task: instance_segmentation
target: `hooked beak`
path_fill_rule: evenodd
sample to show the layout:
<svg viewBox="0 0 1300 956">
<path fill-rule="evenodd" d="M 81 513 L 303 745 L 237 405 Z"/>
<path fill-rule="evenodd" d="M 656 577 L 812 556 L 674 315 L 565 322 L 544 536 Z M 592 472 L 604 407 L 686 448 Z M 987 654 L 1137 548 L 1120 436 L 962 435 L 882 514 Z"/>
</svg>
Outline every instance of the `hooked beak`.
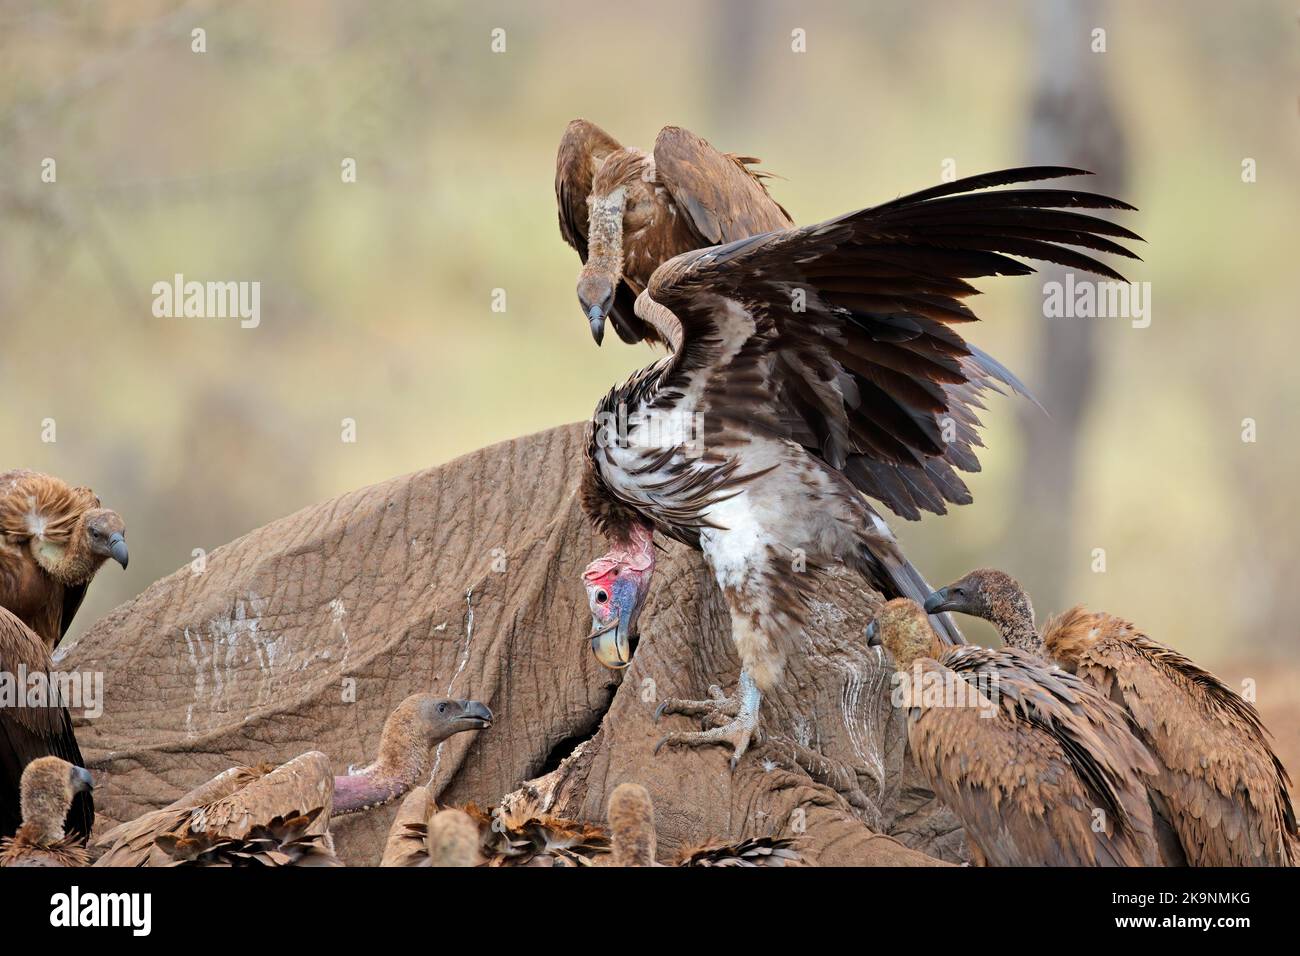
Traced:
<svg viewBox="0 0 1300 956">
<path fill-rule="evenodd" d="M 470 724 L 470 729 L 478 730 L 490 727 L 493 720 L 493 715 L 490 709 L 484 704 L 476 700 L 463 701 L 463 712 L 459 720 Z"/>
<path fill-rule="evenodd" d="M 592 335 L 597 347 L 602 344 L 605 326 L 606 317 L 602 312 L 600 306 L 592 306 L 587 315 Z"/>
<path fill-rule="evenodd" d="M 882 643 L 879 632 L 879 628 L 875 619 L 873 619 L 866 626 L 866 634 L 868 646 L 877 647 L 881 647 Z"/>
<path fill-rule="evenodd" d="M 617 615 L 608 622 L 603 624 L 593 616 L 593 630 L 589 637 L 591 649 L 599 662 L 608 669 L 621 670 L 629 666 L 639 641 L 636 624 L 641 602 L 636 584 L 631 581 L 620 581 L 615 583 L 611 599 L 617 610 Z"/>
<path fill-rule="evenodd" d="M 924 602 L 924 609 L 927 613 L 932 614 L 953 610 L 956 606 L 950 603 L 948 588 L 940 588 L 932 593 Z"/>
<path fill-rule="evenodd" d="M 127 545 L 124 537 L 120 532 L 112 534 L 108 540 L 111 555 L 113 559 L 119 563 L 124 570 L 127 568 L 129 555 Z"/>
<path fill-rule="evenodd" d="M 72 776 L 73 789 L 74 793 L 92 791 L 94 787 L 93 779 L 89 771 L 82 767 L 74 766 Z"/>
</svg>

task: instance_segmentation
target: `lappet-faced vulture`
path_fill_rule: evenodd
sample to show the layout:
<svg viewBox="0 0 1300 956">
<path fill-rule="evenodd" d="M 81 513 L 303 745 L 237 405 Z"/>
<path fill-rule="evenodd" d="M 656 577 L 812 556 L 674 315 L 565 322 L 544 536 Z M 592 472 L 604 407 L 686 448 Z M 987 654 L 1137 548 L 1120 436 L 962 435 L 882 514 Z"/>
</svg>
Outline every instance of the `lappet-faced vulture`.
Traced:
<svg viewBox="0 0 1300 956">
<path fill-rule="evenodd" d="M 65 835 L 64 825 L 76 796 L 94 789 L 90 772 L 58 757 L 47 756 L 34 759 L 24 770 L 21 781 L 22 823 L 13 837 L 0 838 L 0 867 L 68 867 L 89 865 L 89 856 L 84 847 L 84 837 Z"/>
<path fill-rule="evenodd" d="M 110 558 L 127 568 L 128 557 L 124 522 L 116 512 L 101 507 L 100 499 L 87 487 L 73 487 L 58 478 L 26 470 L 16 470 L 0 475 L 0 605 L 17 615 L 53 649 L 65 635 L 84 598 L 88 585 L 103 563 Z"/>
<path fill-rule="evenodd" d="M 670 733 L 671 744 L 730 743 L 738 761 L 754 731 L 762 693 L 781 681 L 786 656 L 798 649 L 810 571 L 838 561 L 863 574 L 881 594 L 924 600 L 930 592 L 863 494 L 874 496 L 900 514 L 911 516 L 970 498 L 953 465 L 974 469 L 979 392 L 1010 376 L 967 344 L 952 326 L 977 318 L 961 300 L 976 291 L 966 278 L 1035 271 L 1007 254 L 1045 260 L 1119 279 L 1114 270 L 1070 245 L 1132 255 L 1106 236 L 1133 236 L 1118 225 L 1071 209 L 1131 208 L 1109 197 L 1073 190 L 987 188 L 1081 173 L 1067 168 L 1035 167 L 996 172 L 948 183 L 815 225 L 770 233 L 678 256 L 658 268 L 636 303 L 638 317 L 661 331 L 673 353 L 631 377 L 601 401 L 588 432 L 582 499 L 586 513 L 611 546 L 583 575 L 594 620 L 593 646 L 609 663 L 625 662 L 654 566 L 654 530 L 701 550 L 727 602 L 742 669 L 735 698 L 667 703 L 670 712 L 722 712 L 733 721 L 697 734 Z M 935 620 L 951 642 L 961 641 L 943 618 Z"/>
<path fill-rule="evenodd" d="M 280 766 L 238 767 L 226 771 L 165 807 L 118 826 L 95 841 L 108 851 L 96 861 L 96 866 L 140 866 L 171 865 L 175 862 L 203 862 L 205 853 L 217 862 L 226 854 L 228 841 L 262 844 L 282 838 L 286 844 L 328 834 L 329 821 L 335 816 L 365 811 L 398 799 L 428 773 L 430 750 L 441 741 L 457 733 L 485 728 L 491 725 L 491 712 L 481 702 L 438 698 L 429 694 L 414 694 L 404 700 L 385 721 L 377 760 L 353 775 L 334 775 L 327 757 L 316 751 L 305 753 Z M 332 853 L 332 842 L 321 844 Z"/>
<path fill-rule="evenodd" d="M 971 614 L 994 623 L 1007 644 L 1044 655 L 1124 706 L 1160 768 L 1152 782 L 1153 802 L 1174 831 L 1187 864 L 1199 866 L 1292 866 L 1300 859 L 1296 817 L 1289 792 L 1290 780 L 1274 752 L 1256 708 L 1207 671 L 1175 650 L 1149 637 L 1126 620 L 1076 607 L 1048 621 L 1041 634 L 1036 629 L 1031 601 L 1016 579 L 997 569 L 979 569 L 937 592 L 927 601 L 930 608 Z"/>
<path fill-rule="evenodd" d="M 914 759 L 935 792 L 962 820 L 975 862 L 989 865 L 1132 866 L 1157 864 L 1160 860 L 1146 785 L 1157 770 L 1150 754 L 1133 734 L 1121 709 L 1084 681 L 1016 648 L 992 650 L 972 645 L 943 649 L 920 606 L 905 598 L 883 604 L 868 628 L 870 642 L 890 651 L 897 674 L 894 691 L 896 705 L 906 708 L 908 743 Z"/>
<path fill-rule="evenodd" d="M 0 836 L 13 835 L 22 821 L 20 794 L 22 775 L 31 761 L 48 756 L 58 757 L 78 767 L 84 767 L 84 762 L 74 734 L 70 715 L 61 696 L 64 685 L 53 672 L 49 649 L 41 638 L 8 610 L 0 608 Z M 87 788 L 74 795 L 65 825 L 67 830 L 83 843 L 89 837 L 94 819 L 93 801 Z M 29 692 L 39 690 L 35 697 Z"/>
<path fill-rule="evenodd" d="M 794 225 L 792 220 L 767 192 L 762 174 L 752 168 L 758 159 L 719 152 L 703 139 L 680 127 L 664 127 L 657 136 L 652 153 L 622 145 L 596 125 L 578 118 L 569 123 L 558 149 L 555 185 L 561 235 L 578 253 L 583 263 L 577 285 L 578 298 L 597 344 L 601 343 L 608 318 L 623 341 L 663 343 L 659 330 L 636 316 L 633 303 L 659 265 L 680 253 Z"/>
</svg>

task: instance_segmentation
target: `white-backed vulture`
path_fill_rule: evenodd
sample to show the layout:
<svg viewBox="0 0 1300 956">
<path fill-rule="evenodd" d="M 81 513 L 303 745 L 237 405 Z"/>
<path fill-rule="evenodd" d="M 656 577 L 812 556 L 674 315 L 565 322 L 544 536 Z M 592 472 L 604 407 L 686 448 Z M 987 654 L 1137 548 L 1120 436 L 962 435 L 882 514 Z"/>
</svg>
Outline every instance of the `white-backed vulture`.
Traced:
<svg viewBox="0 0 1300 956">
<path fill-rule="evenodd" d="M 0 475 L 0 606 L 9 609 L 45 640 L 52 651 L 66 633 L 85 596 L 89 583 L 105 561 L 111 558 L 126 569 L 128 561 L 124 522 L 116 512 L 101 507 L 100 499 L 88 488 L 70 486 L 61 479 L 27 470 L 16 470 Z"/>
<path fill-rule="evenodd" d="M 664 865 L 657 862 L 657 846 L 653 802 L 647 790 L 639 784 L 625 782 L 617 786 L 610 795 L 607 810 L 610 834 L 610 854 L 599 861 L 601 865 L 619 867 L 647 867 Z M 801 860 L 791 839 L 777 837 L 756 837 L 733 843 L 714 841 L 680 850 L 667 865 L 681 867 L 748 867 L 797 865 Z"/>
<path fill-rule="evenodd" d="M 36 759 L 49 756 L 61 758 L 82 768 L 84 762 L 74 734 L 70 715 L 61 696 L 63 683 L 52 677 L 53 665 L 46 643 L 10 611 L 0 607 L 0 836 L 13 835 L 22 822 L 20 787 L 25 768 Z M 93 800 L 88 789 L 74 795 L 65 828 L 83 843 L 91 833 L 94 819 Z"/>
<path fill-rule="evenodd" d="M 869 641 L 890 651 L 897 674 L 893 692 L 896 705 L 906 708 L 908 741 L 912 756 L 935 792 L 962 820 L 975 862 L 988 865 L 1124 866 L 1157 865 L 1160 859 L 1146 787 L 1157 768 L 1146 748 L 1133 734 L 1121 709 L 1085 682 L 1018 648 L 993 650 L 971 645 L 944 650 L 920 606 L 904 598 L 883 604 L 868 628 Z"/>
<path fill-rule="evenodd" d="M 636 316 L 633 303 L 659 265 L 680 253 L 794 225 L 791 219 L 767 192 L 762 174 L 751 168 L 758 159 L 721 153 L 703 139 L 679 127 L 663 127 L 656 139 L 652 153 L 622 146 L 598 126 L 578 118 L 568 124 L 558 149 L 555 184 L 561 235 L 577 251 L 583 263 L 577 285 L 578 300 L 598 346 L 602 342 L 607 317 L 623 341 L 664 343 L 659 331 Z"/>
<path fill-rule="evenodd" d="M 1044 655 L 1124 707 L 1160 767 L 1151 785 L 1158 809 L 1174 830 L 1187 863 L 1196 866 L 1293 866 L 1300 857 L 1296 817 L 1289 792 L 1290 781 L 1270 742 L 1257 710 L 1214 676 L 1177 651 L 1154 640 L 1123 619 L 1076 607 L 1048 621 L 1040 637 L 1029 597 L 1015 579 L 997 569 L 979 569 L 933 594 L 928 606 L 978 616 L 997 626 L 1006 644 Z"/>
<path fill-rule="evenodd" d="M 64 824 L 77 794 L 90 792 L 94 787 L 89 771 L 57 757 L 47 756 L 34 759 L 24 770 L 21 781 L 22 823 L 14 836 L 0 839 L 0 867 L 69 867 L 89 865 L 89 856 L 84 847 L 84 839 L 74 835 L 65 835 Z"/>
<path fill-rule="evenodd" d="M 165 807 L 119 826 L 97 838 L 96 845 L 108 848 L 95 866 L 171 865 L 179 854 L 194 853 L 194 862 L 220 862 L 228 853 L 227 842 L 240 841 L 245 845 L 280 837 L 300 843 L 313 836 L 327 836 L 332 817 L 369 810 L 397 799 L 428 773 L 430 749 L 454 734 L 491 726 L 491 711 L 479 701 L 450 700 L 419 693 L 406 698 L 385 721 L 377 760 L 354 775 L 335 775 L 327 758 L 317 751 L 308 752 L 274 769 L 267 765 L 255 768 L 237 767 L 226 771 Z M 222 851 L 200 860 L 202 854 L 213 849 Z M 332 853 L 332 843 L 325 841 L 319 845 Z"/>
<path fill-rule="evenodd" d="M 798 652 L 811 573 L 838 562 L 862 573 L 883 596 L 924 600 L 930 591 L 864 493 L 911 517 L 970 497 L 952 467 L 973 468 L 980 391 L 1014 379 L 967 344 L 952 326 L 977 318 L 961 300 L 976 291 L 966 278 L 1035 271 L 1010 255 L 1056 262 L 1116 279 L 1119 273 L 1069 245 L 1133 255 L 1106 236 L 1133 234 L 1103 219 L 1068 210 L 1129 207 L 1115 199 L 1081 191 L 1021 188 L 987 191 L 992 187 L 1081 174 L 1071 168 L 1037 167 L 999 171 L 948 183 L 814 225 L 770 233 L 678 256 L 656 269 L 636 305 L 638 317 L 660 329 L 675 351 L 608 392 L 589 424 L 581 497 L 585 512 L 611 547 L 583 573 L 593 619 L 593 647 L 606 663 L 626 663 L 654 566 L 655 530 L 703 552 L 728 605 L 742 668 L 735 697 L 705 701 L 666 701 L 661 711 L 726 714 L 731 722 L 696 733 L 672 732 L 664 744 L 729 744 L 738 762 L 754 734 L 763 692 L 780 683 L 787 655 Z M 952 644 L 962 640 L 944 617 L 934 623 Z"/>
</svg>

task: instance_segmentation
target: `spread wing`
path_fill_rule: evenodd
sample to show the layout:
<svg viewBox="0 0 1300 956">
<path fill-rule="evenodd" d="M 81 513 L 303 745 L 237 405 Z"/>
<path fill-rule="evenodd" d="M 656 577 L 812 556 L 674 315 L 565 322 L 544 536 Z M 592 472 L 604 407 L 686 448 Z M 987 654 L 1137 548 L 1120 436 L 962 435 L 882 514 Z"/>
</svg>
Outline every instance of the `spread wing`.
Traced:
<svg viewBox="0 0 1300 956">
<path fill-rule="evenodd" d="M 1070 675 L 1051 671 L 1027 656 L 970 646 L 945 654 L 941 662 L 981 692 L 968 706 L 913 707 L 909 721 L 909 743 L 940 797 L 956 812 L 987 861 L 995 865 L 1142 865 L 1153 860 L 1151 811 L 1136 767 L 1150 766 L 1150 759 L 1124 727 L 1122 714 Z M 1093 831 L 1098 808 L 1104 812 L 1104 830 Z M 930 672 L 942 677 L 943 667 L 930 661 Z M 977 678 L 996 674 L 996 679 L 982 683 Z"/>
<path fill-rule="evenodd" d="M 595 172 L 609 155 L 623 148 L 619 142 L 599 127 L 585 120 L 575 119 L 568 124 L 558 149 L 555 184 L 560 232 L 565 241 L 577 251 L 583 264 L 589 258 L 587 241 L 589 218 L 588 200 Z M 634 312 L 636 293 L 624 282 L 620 282 L 611 311 L 615 326 L 623 336 L 622 330 L 637 327 Z"/>
<path fill-rule="evenodd" d="M 12 835 L 21 823 L 19 789 L 22 771 L 31 760 L 53 754 L 78 766 L 85 766 L 66 707 L 58 706 L 0 706 L 0 835 Z M 32 674 L 51 671 L 51 662 L 44 642 L 11 613 L 0 607 L 0 672 L 16 677 L 21 672 Z M 74 798 L 64 828 L 83 842 L 90 834 L 94 819 L 93 802 L 90 793 L 80 793 Z"/>
<path fill-rule="evenodd" d="M 764 175 L 750 168 L 759 159 L 721 153 L 700 137 L 680 127 L 663 127 L 656 140 L 654 150 L 656 175 L 680 209 L 686 211 L 698 239 L 697 247 L 712 246 L 759 234 L 794 227 L 794 221 L 769 194 L 763 182 Z"/>
<path fill-rule="evenodd" d="M 1215 677 L 1178 652 L 1146 636 L 1125 620 L 1076 608 L 1049 622 L 1043 636 L 1057 658 L 1104 693 L 1124 704 L 1161 767 L 1154 785 L 1171 811 L 1171 820 L 1191 865 L 1226 866 L 1294 865 L 1300 855 L 1296 842 L 1297 826 L 1286 772 L 1270 746 L 1267 733 L 1255 708 Z"/>
<path fill-rule="evenodd" d="M 1067 167 L 1033 167 L 1000 171 L 945 184 L 811 226 L 769 233 L 681 255 L 659 267 L 637 306 L 640 317 L 658 322 L 657 308 L 670 309 L 682 328 L 668 387 L 703 369 L 709 378 L 702 406 L 706 430 L 736 426 L 797 441 L 903 517 L 917 518 L 922 510 L 944 513 L 947 502 L 965 503 L 971 495 L 955 470 L 977 471 L 979 395 L 986 389 L 1021 388 L 1003 367 L 967 343 L 953 326 L 978 318 L 962 300 L 978 291 L 965 280 L 981 276 L 1030 274 L 1035 270 L 1012 256 L 1053 262 L 1118 280 L 1118 272 L 1074 246 L 1137 258 L 1111 237 L 1140 238 L 1120 225 L 1073 209 L 1132 209 L 1116 199 L 1083 191 L 1021 188 L 985 192 L 990 187 L 1083 174 Z"/>
</svg>

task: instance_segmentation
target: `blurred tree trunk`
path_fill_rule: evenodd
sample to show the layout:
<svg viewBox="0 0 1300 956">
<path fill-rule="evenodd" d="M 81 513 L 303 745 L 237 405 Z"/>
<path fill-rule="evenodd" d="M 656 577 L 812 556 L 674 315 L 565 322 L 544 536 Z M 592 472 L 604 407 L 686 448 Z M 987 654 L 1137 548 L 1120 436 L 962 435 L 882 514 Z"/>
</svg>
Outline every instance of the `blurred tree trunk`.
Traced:
<svg viewBox="0 0 1300 956">
<path fill-rule="evenodd" d="M 1049 414 L 1022 404 L 1025 451 L 1019 482 L 1019 503 L 1008 531 L 1012 553 L 1020 555 L 1020 567 L 1033 584 L 1035 604 L 1044 610 L 1060 608 L 1070 569 L 1080 560 L 1072 532 L 1078 470 L 1080 432 L 1095 385 L 1098 359 L 1093 320 L 1078 318 L 1043 318 L 1040 284 L 1035 310 L 1038 323 L 1037 354 L 1025 378 Z M 1105 28 L 1102 2 L 1055 0 L 1034 6 L 1037 71 L 1025 146 L 1028 163 L 1072 165 L 1097 173 L 1085 181 L 1066 181 L 1083 189 L 1123 196 L 1127 172 L 1125 141 L 1106 82 L 1107 53 L 1092 52 L 1093 28 Z M 1041 282 L 1064 281 L 1066 268 L 1049 267 L 1041 269 Z"/>
</svg>

